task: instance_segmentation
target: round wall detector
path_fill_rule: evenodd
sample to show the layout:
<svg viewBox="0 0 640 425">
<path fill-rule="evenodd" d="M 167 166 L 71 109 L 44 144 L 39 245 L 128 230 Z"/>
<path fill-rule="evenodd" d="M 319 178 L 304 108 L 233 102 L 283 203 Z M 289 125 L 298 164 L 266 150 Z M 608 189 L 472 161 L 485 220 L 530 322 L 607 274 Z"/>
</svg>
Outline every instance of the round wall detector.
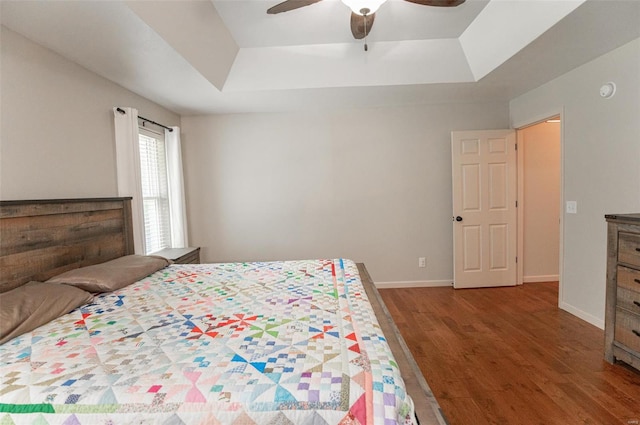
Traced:
<svg viewBox="0 0 640 425">
<path fill-rule="evenodd" d="M 613 82 L 607 82 L 600 87 L 600 96 L 606 99 L 613 97 L 616 91 L 616 84 Z"/>
</svg>

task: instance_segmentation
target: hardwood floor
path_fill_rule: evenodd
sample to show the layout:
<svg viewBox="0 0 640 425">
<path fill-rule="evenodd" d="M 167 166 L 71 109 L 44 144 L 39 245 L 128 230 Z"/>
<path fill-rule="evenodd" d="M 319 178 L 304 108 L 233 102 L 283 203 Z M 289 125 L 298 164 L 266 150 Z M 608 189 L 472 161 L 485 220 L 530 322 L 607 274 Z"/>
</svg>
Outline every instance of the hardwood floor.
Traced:
<svg viewBox="0 0 640 425">
<path fill-rule="evenodd" d="M 531 283 L 516 287 L 455 290 L 446 288 L 383 289 L 379 291 L 428 383 L 451 425 L 518 424 L 570 425 L 575 424 L 616 425 L 640 424 L 640 373 L 621 364 L 611 365 L 603 361 L 604 331 L 557 308 L 558 283 Z"/>
</svg>

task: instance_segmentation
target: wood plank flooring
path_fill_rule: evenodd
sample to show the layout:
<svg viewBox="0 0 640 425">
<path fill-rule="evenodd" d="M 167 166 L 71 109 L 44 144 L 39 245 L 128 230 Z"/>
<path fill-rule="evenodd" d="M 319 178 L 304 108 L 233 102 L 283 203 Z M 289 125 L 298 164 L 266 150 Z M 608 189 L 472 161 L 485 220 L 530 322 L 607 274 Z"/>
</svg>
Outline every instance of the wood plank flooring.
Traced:
<svg viewBox="0 0 640 425">
<path fill-rule="evenodd" d="M 518 424 L 570 425 L 575 424 L 614 425 L 640 425 L 640 373 L 622 364 L 610 365 L 603 360 L 604 334 L 602 330 L 558 308 L 558 284 L 552 282 L 527 284 L 516 287 L 455 290 L 450 288 L 383 289 L 379 290 L 402 335 L 451 425 Z"/>
</svg>

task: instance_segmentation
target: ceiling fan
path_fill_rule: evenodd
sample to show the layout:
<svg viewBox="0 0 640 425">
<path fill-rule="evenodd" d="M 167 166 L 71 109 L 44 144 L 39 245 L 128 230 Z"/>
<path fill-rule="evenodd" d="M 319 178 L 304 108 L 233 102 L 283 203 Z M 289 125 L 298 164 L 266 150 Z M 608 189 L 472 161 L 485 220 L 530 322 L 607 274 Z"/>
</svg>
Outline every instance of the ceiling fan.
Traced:
<svg viewBox="0 0 640 425">
<path fill-rule="evenodd" d="M 341 0 L 352 10 L 350 22 L 351 31 L 355 39 L 364 39 L 369 34 L 375 18 L 375 13 L 378 9 L 386 0 Z M 276 14 L 293 10 L 319 2 L 320 0 L 286 0 L 266 10 L 268 14 Z M 404 0 L 413 3 L 427 6 L 448 7 L 455 7 L 465 2 L 465 0 Z M 367 46 L 365 41 L 365 50 L 367 50 Z"/>
</svg>

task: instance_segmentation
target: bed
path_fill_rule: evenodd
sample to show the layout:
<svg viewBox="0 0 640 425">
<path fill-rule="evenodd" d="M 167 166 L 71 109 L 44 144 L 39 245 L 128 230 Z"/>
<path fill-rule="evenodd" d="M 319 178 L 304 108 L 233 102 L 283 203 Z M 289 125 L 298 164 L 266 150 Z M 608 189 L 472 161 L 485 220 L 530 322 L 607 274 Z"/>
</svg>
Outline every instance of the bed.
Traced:
<svg viewBox="0 0 640 425">
<path fill-rule="evenodd" d="M 1 344 L 0 423 L 95 424 L 103 423 L 224 424 L 387 424 L 399 423 L 446 424 L 445 419 L 384 306 L 364 266 L 345 259 L 318 259 L 310 260 L 182 265 L 165 265 L 123 287 L 99 293 L 69 313 Z M 57 278 L 133 257 L 130 198 L 0 201 L 0 289 L 7 294 L 30 287 L 32 281 L 56 283 Z"/>
</svg>

